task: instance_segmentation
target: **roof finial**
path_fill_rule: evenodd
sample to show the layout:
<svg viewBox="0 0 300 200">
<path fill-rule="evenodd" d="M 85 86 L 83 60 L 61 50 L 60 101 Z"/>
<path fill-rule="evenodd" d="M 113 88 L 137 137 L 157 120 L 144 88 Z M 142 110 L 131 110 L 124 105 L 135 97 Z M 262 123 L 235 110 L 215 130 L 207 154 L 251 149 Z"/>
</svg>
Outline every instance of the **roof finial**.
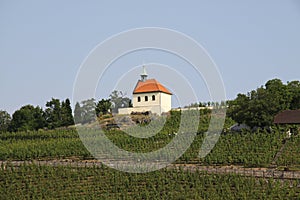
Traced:
<svg viewBox="0 0 300 200">
<path fill-rule="evenodd" d="M 145 66 L 143 64 L 143 73 L 141 75 L 141 80 L 142 82 L 146 81 L 148 75 L 147 75 Z"/>
</svg>

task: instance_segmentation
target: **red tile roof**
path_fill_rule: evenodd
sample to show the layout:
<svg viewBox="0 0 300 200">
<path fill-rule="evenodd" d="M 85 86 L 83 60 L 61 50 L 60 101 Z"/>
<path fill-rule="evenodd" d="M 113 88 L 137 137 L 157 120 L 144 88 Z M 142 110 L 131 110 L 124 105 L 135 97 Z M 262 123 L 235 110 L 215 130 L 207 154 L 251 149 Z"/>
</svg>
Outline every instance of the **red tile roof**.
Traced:
<svg viewBox="0 0 300 200">
<path fill-rule="evenodd" d="M 143 93 L 152 92 L 161 92 L 172 95 L 172 93 L 161 84 L 157 81 L 154 79 L 149 79 L 145 81 L 144 82 L 139 80 L 133 92 L 133 94 Z"/>
<path fill-rule="evenodd" d="M 300 110 L 286 110 L 276 115 L 274 119 L 274 123 L 277 124 L 300 124 Z"/>
</svg>

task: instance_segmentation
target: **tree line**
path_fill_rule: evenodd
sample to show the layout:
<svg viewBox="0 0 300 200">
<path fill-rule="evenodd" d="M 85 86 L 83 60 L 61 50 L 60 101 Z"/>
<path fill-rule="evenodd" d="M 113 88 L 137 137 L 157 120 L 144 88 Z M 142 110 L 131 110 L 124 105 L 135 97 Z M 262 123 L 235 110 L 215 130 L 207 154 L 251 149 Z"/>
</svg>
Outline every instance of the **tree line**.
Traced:
<svg viewBox="0 0 300 200">
<path fill-rule="evenodd" d="M 113 91 L 110 95 L 108 99 L 102 99 L 97 102 L 94 98 L 75 103 L 74 116 L 73 116 L 69 98 L 63 101 L 53 98 L 45 104 L 46 108 L 45 110 L 38 106 L 26 105 L 14 112 L 11 117 L 6 111 L 0 111 L 0 132 L 11 131 L 37 130 L 41 128 L 53 129 L 60 127 L 73 125 L 74 121 L 82 124 L 89 123 L 95 120 L 95 116 L 104 115 L 110 113 L 117 113 L 119 108 L 132 107 L 131 101 L 125 94 L 120 91 Z M 284 110 L 291 110 L 300 109 L 300 81 L 292 81 L 285 84 L 279 79 L 273 79 L 266 82 L 266 84 L 245 94 L 238 94 L 234 100 L 230 100 L 226 102 L 227 110 L 227 116 L 239 124 L 245 124 L 251 127 L 262 127 L 271 126 L 275 115 Z M 206 103 L 191 104 L 189 107 L 202 106 L 224 107 L 226 103 L 222 102 L 220 104 Z"/>
<path fill-rule="evenodd" d="M 94 98 L 82 101 L 81 103 L 77 102 L 74 109 L 74 121 L 75 121 L 77 125 L 78 123 L 83 124 L 89 123 L 95 120 L 95 115 L 98 117 L 102 115 L 105 115 L 109 113 L 118 113 L 118 109 L 121 108 L 132 107 L 132 103 L 130 98 L 126 97 L 126 94 L 121 91 L 117 91 L 115 90 L 110 94 L 108 99 L 102 99 L 97 102 Z"/>
<path fill-rule="evenodd" d="M 272 126 L 275 115 L 284 110 L 293 110 L 300 109 L 300 81 L 292 81 L 285 84 L 279 79 L 273 79 L 268 81 L 267 81 L 265 85 L 251 91 L 246 94 L 238 94 L 235 99 L 227 102 L 228 104 L 227 116 L 231 117 L 235 121 L 240 124 L 246 124 L 252 128 L 257 127 L 263 127 Z"/>
<path fill-rule="evenodd" d="M 5 111 L 0 111 L 0 132 L 11 131 L 11 132 L 31 130 L 36 130 L 44 128 L 53 129 L 59 127 L 73 125 L 74 123 L 70 101 L 69 99 L 62 101 L 58 99 L 53 98 L 45 104 L 46 108 L 45 111 L 39 106 L 34 107 L 33 105 L 26 105 L 15 111 L 11 116 Z"/>
<path fill-rule="evenodd" d="M 77 102 L 74 109 L 74 116 L 72 109 L 70 101 L 68 98 L 62 101 L 58 99 L 53 98 L 45 104 L 45 109 L 43 110 L 40 106 L 26 105 L 15 111 L 12 116 L 6 111 L 0 110 L 0 132 L 4 132 L 9 131 L 11 132 L 22 131 L 44 129 L 53 129 L 61 127 L 65 127 L 70 126 L 76 124 L 74 122 L 84 124 L 89 123 L 95 120 L 97 115 L 98 116 L 106 114 L 113 112 L 114 113 L 118 112 L 118 108 L 128 107 L 132 106 L 131 101 L 128 97 L 125 97 L 125 94 L 119 91 L 113 91 L 108 99 L 102 99 L 97 102 L 94 98 Z"/>
</svg>

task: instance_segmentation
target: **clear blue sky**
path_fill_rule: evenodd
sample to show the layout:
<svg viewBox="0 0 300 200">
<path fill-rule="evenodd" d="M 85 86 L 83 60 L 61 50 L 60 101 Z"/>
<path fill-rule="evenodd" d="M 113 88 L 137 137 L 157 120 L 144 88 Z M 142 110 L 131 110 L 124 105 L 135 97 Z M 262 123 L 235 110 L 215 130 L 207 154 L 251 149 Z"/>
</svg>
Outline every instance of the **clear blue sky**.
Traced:
<svg viewBox="0 0 300 200">
<path fill-rule="evenodd" d="M 63 99 L 72 97 L 73 84 L 80 65 L 89 52 L 98 44 L 110 36 L 129 29 L 143 27 L 162 27 L 176 30 L 191 36 L 206 49 L 217 65 L 223 79 L 228 99 L 233 99 L 239 93 L 245 93 L 262 85 L 268 80 L 274 78 L 279 78 L 285 82 L 292 80 L 300 80 L 300 3 L 296 0 L 283 0 L 214 1 L 174 1 L 54 1 L 19 1 L 1 0 L 0 6 L 0 110 L 6 110 L 12 114 L 17 109 L 24 105 L 29 104 L 44 106 L 45 103 L 53 97 Z M 140 58 L 133 63 L 142 63 L 144 58 L 148 62 L 154 62 L 152 56 Z M 206 101 L 208 99 L 199 97 L 200 100 Z M 117 80 L 108 80 L 114 84 Z"/>
</svg>

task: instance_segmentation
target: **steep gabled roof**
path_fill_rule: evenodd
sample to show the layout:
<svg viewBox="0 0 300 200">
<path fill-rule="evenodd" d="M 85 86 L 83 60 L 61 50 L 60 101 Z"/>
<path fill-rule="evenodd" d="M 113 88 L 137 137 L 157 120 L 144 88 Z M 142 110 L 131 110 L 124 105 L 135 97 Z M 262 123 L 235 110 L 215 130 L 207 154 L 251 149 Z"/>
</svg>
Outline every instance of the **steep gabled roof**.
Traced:
<svg viewBox="0 0 300 200">
<path fill-rule="evenodd" d="M 277 124 L 300 124 L 300 110 L 286 110 L 276 115 L 274 119 L 274 123 Z"/>
<path fill-rule="evenodd" d="M 149 80 L 141 81 L 139 80 L 133 92 L 133 94 L 143 93 L 154 92 L 161 92 L 172 95 L 172 93 L 161 84 L 157 81 L 154 79 L 147 79 Z"/>
</svg>

